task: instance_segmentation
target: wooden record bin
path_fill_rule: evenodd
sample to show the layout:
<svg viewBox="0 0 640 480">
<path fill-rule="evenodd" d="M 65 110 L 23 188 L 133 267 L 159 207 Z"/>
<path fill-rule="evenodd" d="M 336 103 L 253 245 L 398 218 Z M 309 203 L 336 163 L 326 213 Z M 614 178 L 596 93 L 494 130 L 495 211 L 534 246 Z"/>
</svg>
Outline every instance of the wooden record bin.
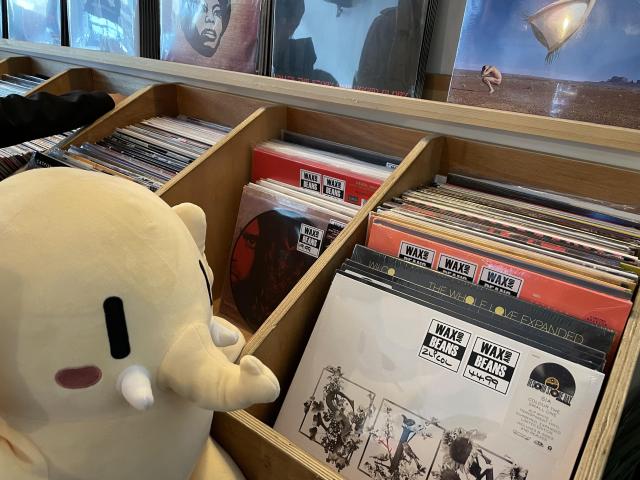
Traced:
<svg viewBox="0 0 640 480">
<path fill-rule="evenodd" d="M 338 479 L 342 478 L 271 428 L 294 374 L 333 277 L 335 271 L 350 254 L 354 245 L 365 241 L 368 213 L 378 205 L 410 188 L 426 184 L 438 173 L 458 172 L 529 185 L 623 204 L 640 205 L 640 172 L 521 150 L 448 137 L 427 136 L 417 141 L 403 162 L 312 267 L 247 344 L 243 353 L 257 356 L 276 373 L 282 385 L 282 395 L 275 404 L 255 406 L 247 411 L 215 414 L 212 429 L 213 435 L 238 464 L 248 478 L 258 480 L 305 479 Z M 595 480 L 601 478 L 615 433 L 631 378 L 640 350 L 640 300 L 636 300 L 614 364 L 606 383 L 574 475 L 575 480 Z M 288 117 L 292 125 L 308 125 L 303 119 L 321 115 L 289 109 Z M 400 138 L 392 134 L 382 138 L 369 130 L 363 138 L 392 145 Z M 307 126 L 318 131 L 333 132 L 332 126 L 317 126 L 323 117 L 319 116 Z M 409 143 L 417 138 L 403 130 L 398 132 Z M 349 125 L 350 119 L 339 119 L 335 120 Z M 342 137 L 348 142 L 355 137 Z"/>
<path fill-rule="evenodd" d="M 159 190 L 157 194 L 172 206 L 182 202 L 192 202 L 203 208 L 207 216 L 208 230 L 206 250 L 208 260 L 214 272 L 214 312 L 218 309 L 228 266 L 232 240 L 243 187 L 251 181 L 252 148 L 258 143 L 279 137 L 282 130 L 286 129 L 360 147 L 366 147 L 403 158 L 422 136 L 420 132 L 337 116 L 267 104 L 243 97 L 174 84 L 163 84 L 149 87 L 130 97 L 104 117 L 61 144 L 61 148 L 101 139 L 118 127 L 128 125 L 156 115 L 176 115 L 180 113 L 235 127 L 223 141 L 213 147 Z M 260 329 L 256 334 L 263 336 L 267 334 Z M 373 141 L 368 135 L 375 132 Z"/>
<path fill-rule="evenodd" d="M 60 71 L 52 71 L 48 69 L 43 69 L 39 66 L 29 57 L 25 56 L 8 57 L 0 61 L 0 75 L 9 74 L 24 74 L 33 75 L 35 74 L 49 76 L 48 80 L 29 91 L 26 95 L 34 94 L 40 92 L 46 92 L 57 95 L 63 94 L 75 90 L 94 90 L 93 85 L 93 70 L 89 68 L 81 67 L 65 69 Z"/>
</svg>

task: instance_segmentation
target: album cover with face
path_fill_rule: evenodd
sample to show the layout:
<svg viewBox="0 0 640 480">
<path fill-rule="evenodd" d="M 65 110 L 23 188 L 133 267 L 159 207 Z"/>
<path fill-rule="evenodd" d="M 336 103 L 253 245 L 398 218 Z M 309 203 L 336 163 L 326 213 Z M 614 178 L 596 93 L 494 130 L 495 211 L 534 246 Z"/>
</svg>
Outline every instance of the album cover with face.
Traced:
<svg viewBox="0 0 640 480">
<path fill-rule="evenodd" d="M 244 187 L 231 250 L 229 268 L 223 291 L 221 314 L 253 332 L 262 324 L 349 221 L 349 217 L 294 197 L 259 186 L 251 184 Z"/>
<path fill-rule="evenodd" d="M 636 0 L 467 0 L 466 7 L 448 98 L 449 102 L 488 108 L 634 128 L 640 128 L 640 116 L 636 115 L 640 94 L 640 6 Z"/>
<path fill-rule="evenodd" d="M 69 34 L 70 47 L 75 47 L 136 56 L 140 55 L 140 28 L 139 5 L 138 0 L 68 0 L 67 6 L 68 12 Z"/>
<path fill-rule="evenodd" d="M 164 60 L 249 73 L 257 73 L 259 45 L 264 11 L 265 0 L 161 0 L 160 5 L 161 29 L 160 58 Z"/>
<path fill-rule="evenodd" d="M 61 4 L 60 0 L 7 0 L 7 13 L 8 39 L 17 40 L 56 45 L 61 45 Z"/>
<path fill-rule="evenodd" d="M 539 479 L 566 480 L 570 477 L 604 378 L 603 374 L 468 322 L 464 313 L 416 302 L 408 296 L 401 296 L 378 281 L 370 281 L 342 272 L 337 272 L 275 425 L 275 429 L 349 480 Z"/>
<path fill-rule="evenodd" d="M 437 1 L 433 0 L 273 0 L 271 76 L 333 86 L 337 86 L 402 96 L 421 96 L 427 56 Z"/>
</svg>

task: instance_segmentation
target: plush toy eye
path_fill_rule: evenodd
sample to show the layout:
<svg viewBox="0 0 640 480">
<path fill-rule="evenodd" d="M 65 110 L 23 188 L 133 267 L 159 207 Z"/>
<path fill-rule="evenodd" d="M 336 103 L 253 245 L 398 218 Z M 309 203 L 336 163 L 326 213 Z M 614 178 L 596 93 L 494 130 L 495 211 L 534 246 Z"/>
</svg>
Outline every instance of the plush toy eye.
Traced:
<svg viewBox="0 0 640 480">
<path fill-rule="evenodd" d="M 205 280 L 207 292 L 209 296 L 210 303 L 211 307 L 213 304 L 211 288 L 211 284 L 207 275 L 206 270 L 201 260 L 199 260 L 199 264 L 200 268 Z"/>
<path fill-rule="evenodd" d="M 110 346 L 111 356 L 115 359 L 123 359 L 127 357 L 131 351 L 125 314 L 122 299 L 119 297 L 109 297 L 104 301 L 103 305 L 107 330 Z"/>
</svg>

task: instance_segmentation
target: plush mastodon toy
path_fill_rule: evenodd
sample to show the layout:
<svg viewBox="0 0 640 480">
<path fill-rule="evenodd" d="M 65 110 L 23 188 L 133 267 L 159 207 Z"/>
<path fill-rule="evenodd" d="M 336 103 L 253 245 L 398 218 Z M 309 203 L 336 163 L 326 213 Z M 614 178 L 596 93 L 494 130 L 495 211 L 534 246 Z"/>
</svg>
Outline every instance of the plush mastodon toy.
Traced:
<svg viewBox="0 0 640 480">
<path fill-rule="evenodd" d="M 277 379 L 256 357 L 244 356 L 237 366 L 228 359 L 238 355 L 241 344 L 236 330 L 211 316 L 212 273 L 204 254 L 206 222 L 202 209 L 188 203 L 171 208 L 153 193 L 134 183 L 102 174 L 64 168 L 52 168 L 22 173 L 0 183 L 0 480 L 183 480 L 199 478 L 214 480 L 241 477 L 235 465 L 207 440 L 213 410 L 226 411 L 274 400 L 280 392 Z"/>
</svg>

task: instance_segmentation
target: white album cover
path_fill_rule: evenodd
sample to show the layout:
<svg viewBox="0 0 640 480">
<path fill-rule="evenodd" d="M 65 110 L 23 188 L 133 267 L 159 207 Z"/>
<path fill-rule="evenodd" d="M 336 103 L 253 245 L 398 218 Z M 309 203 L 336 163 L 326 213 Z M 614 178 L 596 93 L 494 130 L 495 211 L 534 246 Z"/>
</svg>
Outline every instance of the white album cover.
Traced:
<svg viewBox="0 0 640 480">
<path fill-rule="evenodd" d="M 138 56 L 140 52 L 139 13 L 139 0 L 68 0 L 68 13 L 70 46 L 80 48 L 123 54 L 131 56 Z"/>
<path fill-rule="evenodd" d="M 275 429 L 348 479 L 355 480 L 566 480 L 570 477 L 604 378 L 603 374 L 494 333 L 391 293 L 385 286 L 373 287 L 338 272 L 335 278 L 275 425 Z"/>
<path fill-rule="evenodd" d="M 46 44 L 61 45 L 61 4 L 60 0 L 7 0 L 7 6 L 8 38 L 14 40 L 19 40 Z"/>
</svg>

